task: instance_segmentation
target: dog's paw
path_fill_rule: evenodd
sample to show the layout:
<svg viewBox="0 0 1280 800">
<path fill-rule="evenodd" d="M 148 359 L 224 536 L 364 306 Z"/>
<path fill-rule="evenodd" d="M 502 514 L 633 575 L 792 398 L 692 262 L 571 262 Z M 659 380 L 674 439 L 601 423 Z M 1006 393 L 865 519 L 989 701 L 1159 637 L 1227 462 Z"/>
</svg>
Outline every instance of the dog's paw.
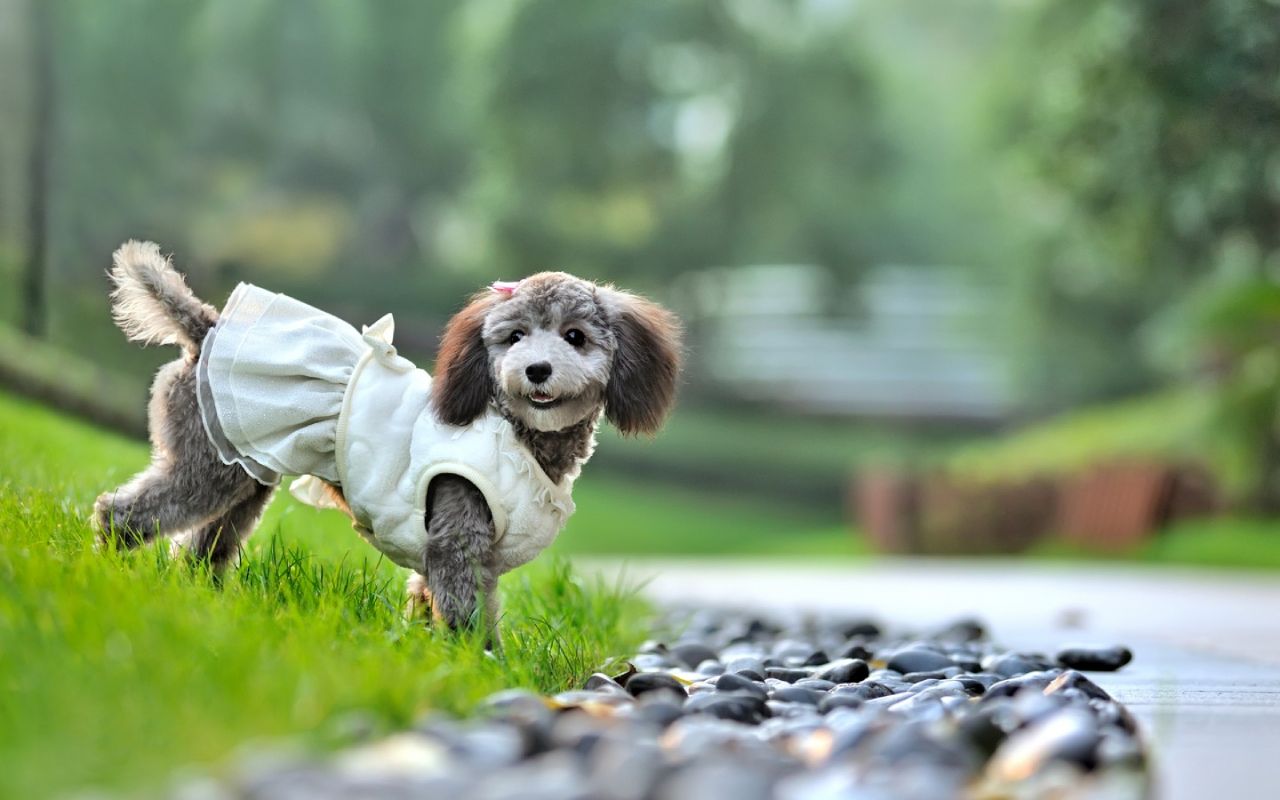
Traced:
<svg viewBox="0 0 1280 800">
<path fill-rule="evenodd" d="M 116 535 L 113 522 L 115 518 L 115 492 L 107 492 L 102 494 L 95 500 L 89 523 L 94 533 L 94 550 L 101 550 L 116 540 Z"/>
<path fill-rule="evenodd" d="M 404 612 L 405 619 L 410 622 L 430 621 L 432 616 L 432 606 L 430 594 L 425 577 L 415 572 L 408 578 L 406 586 L 407 599 Z"/>
<path fill-rule="evenodd" d="M 135 548 L 146 543 L 148 539 L 144 531 L 131 524 L 130 515 L 132 509 L 127 505 L 122 505 L 121 491 L 103 493 L 95 501 L 89 527 L 95 532 L 95 549 L 100 550 L 110 547 L 126 550 Z M 122 500 L 129 503 L 127 494 Z"/>
</svg>

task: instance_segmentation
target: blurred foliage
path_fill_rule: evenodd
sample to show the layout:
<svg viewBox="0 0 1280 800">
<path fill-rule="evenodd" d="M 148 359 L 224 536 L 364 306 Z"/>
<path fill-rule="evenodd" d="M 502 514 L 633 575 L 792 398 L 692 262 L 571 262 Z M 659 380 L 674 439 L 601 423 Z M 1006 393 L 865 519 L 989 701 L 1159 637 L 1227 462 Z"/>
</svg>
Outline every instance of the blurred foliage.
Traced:
<svg viewBox="0 0 1280 800">
<path fill-rule="evenodd" d="M 1038 226 L 1027 256 L 1032 263 L 1030 290 L 1040 371 L 1033 383 L 1045 396 L 1068 402 L 1112 396 L 1151 386 L 1159 376 L 1137 330 L 1208 283 L 1274 280 L 1280 261 L 1280 165 L 1274 145 L 1280 134 L 1280 6 L 1231 0 L 1046 0 L 1032 16 L 1004 74 L 1006 137 L 1038 181 L 1039 194 L 1030 196 L 1028 219 Z"/>
<path fill-rule="evenodd" d="M 1029 475 L 1061 476 L 1100 462 L 1137 458 L 1180 460 L 1213 452 L 1220 462 L 1230 456 L 1210 448 L 1201 433 L 1211 412 L 1204 392 L 1177 390 L 1065 413 L 998 438 L 971 443 L 943 456 L 942 461 L 957 473 L 981 479 L 1014 479 Z"/>
<path fill-rule="evenodd" d="M 1234 469 L 1257 507 L 1280 511 L 1280 287 L 1280 160 L 1275 151 L 1280 124 L 1280 6 L 1229 0 L 1049 0 L 1038 14 L 1029 39 L 1041 64 L 1035 79 L 1020 84 L 1010 129 L 1038 174 L 1052 191 L 1038 244 L 1037 287 L 1044 377 L 1037 385 L 1071 399 L 1112 395 L 1150 386 L 1163 355 L 1184 373 L 1209 373 L 1212 410 L 1199 438 L 1235 455 Z"/>
<path fill-rule="evenodd" d="M 1166 315 L 1161 344 L 1200 365 L 1213 402 L 1209 430 L 1220 447 L 1224 445 L 1235 456 L 1231 471 L 1243 477 L 1245 497 L 1255 509 L 1269 513 L 1280 513 L 1280 284 L 1266 279 L 1222 281 L 1199 290 Z"/>
<path fill-rule="evenodd" d="M 404 350 L 419 359 L 430 356 L 442 321 L 476 285 L 552 267 L 624 283 L 679 305 L 680 273 L 712 267 L 814 263 L 851 287 L 878 264 L 918 264 L 980 272 L 993 296 L 985 324 L 1020 355 L 1022 409 L 1034 415 L 1164 388 L 1182 375 L 1214 374 L 1218 426 L 1194 430 L 1196 443 L 1219 437 L 1262 474 L 1271 475 L 1276 357 L 1268 327 L 1229 302 L 1212 325 L 1198 311 L 1233 293 L 1267 293 L 1280 267 L 1280 41 L 1280 6 L 1234 0 L 714 0 L 605 4 L 581 0 L 344 3 L 339 0 L 118 0 L 0 0 L 0 113 L 7 136 L 0 138 L 0 315 L 8 321 L 24 245 L 24 149 L 31 129 L 31 7 L 41 1 L 52 11 L 55 78 L 50 272 L 52 340 L 106 366 L 141 377 L 158 362 L 108 329 L 102 272 L 109 251 L 127 237 L 155 238 L 177 254 L 198 292 L 215 301 L 238 279 L 261 282 L 357 320 L 395 311 Z M 796 475 L 833 474 L 864 448 L 852 426 L 829 444 L 794 446 Z M 680 436 L 727 438 L 708 414 Z M 776 441 L 767 422 L 733 434 L 743 441 Z M 814 313 L 859 313 L 839 298 Z M 1133 438 L 1159 427 L 1156 420 L 1135 423 Z"/>
<path fill-rule="evenodd" d="M 53 222 L 57 272 L 77 276 L 126 236 L 157 238 L 217 284 L 265 270 L 351 289 L 373 277 L 468 271 L 467 283 L 554 267 L 655 285 L 665 276 L 705 265 L 783 259 L 854 271 L 886 253 L 878 195 L 893 157 L 851 4 L 658 1 L 621 7 L 580 0 L 475 3 L 201 2 L 54 0 L 57 174 Z M 457 293 L 426 299 L 439 312 L 454 306 Z M 23 61 L 11 55 L 10 83 L 24 79 Z M 8 0 L 7 19 L 22 20 L 22 0 Z"/>
<path fill-rule="evenodd" d="M 1269 519 L 1222 517 L 1179 522 L 1132 549 L 1107 552 L 1081 546 L 1062 539 L 1043 540 L 1032 547 L 1028 554 L 1040 559 L 1106 561 L 1123 562 L 1130 567 L 1135 563 L 1153 565 L 1197 565 L 1207 567 L 1273 571 L 1280 568 L 1280 537 L 1276 535 L 1275 521 Z"/>
</svg>

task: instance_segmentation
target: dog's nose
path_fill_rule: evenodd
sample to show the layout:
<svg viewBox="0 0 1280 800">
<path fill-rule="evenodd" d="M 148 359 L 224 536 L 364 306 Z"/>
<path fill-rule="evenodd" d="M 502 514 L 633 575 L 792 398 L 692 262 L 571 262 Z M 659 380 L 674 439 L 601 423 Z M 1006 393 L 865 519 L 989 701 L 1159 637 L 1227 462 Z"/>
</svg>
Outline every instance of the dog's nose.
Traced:
<svg viewBox="0 0 1280 800">
<path fill-rule="evenodd" d="M 552 375 L 552 367 L 550 363 L 546 362 L 537 362 L 526 367 L 526 375 L 530 381 L 536 384 L 540 384 Z"/>
</svg>

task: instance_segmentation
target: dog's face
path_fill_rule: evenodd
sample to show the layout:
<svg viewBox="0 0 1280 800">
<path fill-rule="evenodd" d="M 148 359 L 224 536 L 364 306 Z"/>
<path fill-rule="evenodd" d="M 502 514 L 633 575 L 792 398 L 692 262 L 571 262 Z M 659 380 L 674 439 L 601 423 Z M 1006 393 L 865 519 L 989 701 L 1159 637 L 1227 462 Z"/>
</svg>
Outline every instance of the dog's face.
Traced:
<svg viewBox="0 0 1280 800">
<path fill-rule="evenodd" d="M 566 275 L 542 274 L 518 285 L 503 302 L 495 303 L 485 317 L 482 335 L 496 383 L 496 399 L 501 407 L 535 430 L 552 431 L 572 426 L 588 416 L 600 413 L 617 344 L 617 340 L 593 285 Z"/>
<path fill-rule="evenodd" d="M 557 432 L 603 412 L 624 433 L 657 432 L 673 400 L 679 367 L 679 327 L 673 315 L 647 300 L 562 273 L 540 273 L 515 284 L 482 292 L 451 320 L 443 336 L 432 393 L 436 413 L 448 424 L 465 425 L 478 416 L 492 399 L 504 412 L 536 430 Z"/>
</svg>

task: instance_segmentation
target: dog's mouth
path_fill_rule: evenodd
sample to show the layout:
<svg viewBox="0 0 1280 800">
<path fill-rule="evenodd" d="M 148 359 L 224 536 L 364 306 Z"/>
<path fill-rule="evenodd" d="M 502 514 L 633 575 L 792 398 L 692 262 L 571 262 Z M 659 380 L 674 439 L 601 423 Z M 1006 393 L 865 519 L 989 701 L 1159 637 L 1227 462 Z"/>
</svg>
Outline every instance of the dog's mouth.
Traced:
<svg viewBox="0 0 1280 800">
<path fill-rule="evenodd" d="M 527 395 L 526 398 L 530 405 L 535 408 L 544 410 L 554 408 L 562 404 L 565 398 L 556 396 L 540 391 L 534 391 Z"/>
</svg>

